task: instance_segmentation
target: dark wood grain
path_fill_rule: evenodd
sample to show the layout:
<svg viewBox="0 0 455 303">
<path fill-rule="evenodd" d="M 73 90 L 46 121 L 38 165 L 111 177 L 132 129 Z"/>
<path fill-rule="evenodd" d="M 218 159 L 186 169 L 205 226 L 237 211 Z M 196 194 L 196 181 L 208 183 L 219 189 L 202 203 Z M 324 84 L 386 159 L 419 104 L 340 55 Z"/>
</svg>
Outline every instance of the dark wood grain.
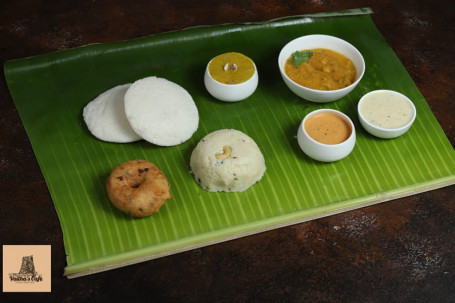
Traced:
<svg viewBox="0 0 455 303">
<path fill-rule="evenodd" d="M 373 206 L 203 248 L 127 267 L 67 281 L 62 273 L 66 263 L 61 229 L 50 195 L 22 123 L 7 88 L 3 74 L 0 84 L 0 244 L 52 244 L 52 293 L 0 293 L 0 302 L 23 302 L 27 300 L 66 302 L 144 301 L 159 302 L 431 302 L 455 302 L 455 185 Z M 450 1 L 441 0 L 425 1 L 331 1 L 325 0 L 303 1 L 184 1 L 180 0 L 136 1 L 100 0 L 69 1 L 7 0 L 0 3 L 0 55 L 2 61 L 53 52 L 87 44 L 120 41 L 200 25 L 267 20 L 290 15 L 338 10 L 370 6 L 374 11 L 373 20 L 404 65 L 424 96 L 453 146 L 455 142 L 455 57 L 455 5 Z"/>
</svg>

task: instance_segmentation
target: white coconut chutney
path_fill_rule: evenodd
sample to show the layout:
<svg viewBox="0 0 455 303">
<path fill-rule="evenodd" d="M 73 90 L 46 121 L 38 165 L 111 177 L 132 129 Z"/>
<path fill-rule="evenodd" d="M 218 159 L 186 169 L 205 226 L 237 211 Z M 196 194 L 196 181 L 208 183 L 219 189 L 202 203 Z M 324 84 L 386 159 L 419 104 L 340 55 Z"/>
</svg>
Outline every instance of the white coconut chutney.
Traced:
<svg viewBox="0 0 455 303">
<path fill-rule="evenodd" d="M 364 99 L 360 107 L 360 111 L 363 117 L 370 123 L 381 128 L 392 129 L 403 127 L 413 119 L 414 113 L 414 108 L 408 99 L 403 95 L 399 93 L 391 91 L 382 90 L 380 91 L 375 91 L 369 94 L 365 95 Z"/>
</svg>

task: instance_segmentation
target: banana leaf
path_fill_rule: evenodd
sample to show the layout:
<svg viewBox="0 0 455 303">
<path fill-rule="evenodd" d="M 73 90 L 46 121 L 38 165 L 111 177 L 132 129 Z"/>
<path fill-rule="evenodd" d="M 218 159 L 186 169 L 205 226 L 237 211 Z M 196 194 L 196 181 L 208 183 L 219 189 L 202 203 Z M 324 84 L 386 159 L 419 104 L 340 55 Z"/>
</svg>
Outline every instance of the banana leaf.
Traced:
<svg viewBox="0 0 455 303">
<path fill-rule="evenodd" d="M 140 262 L 240 237 L 422 192 L 455 183 L 455 152 L 414 82 L 372 21 L 370 8 L 324 14 L 293 16 L 265 22 L 197 27 L 133 40 L 104 44 L 94 44 L 49 54 L 9 61 L 4 66 L 7 84 L 24 125 L 53 200 L 61 225 L 67 260 L 63 275 L 72 278 Z M 90 135 L 82 117 L 82 107 L 101 93 L 117 85 L 128 83 L 152 75 L 168 79 L 184 87 L 192 96 L 199 110 L 200 120 L 199 128 L 191 139 L 177 146 L 161 147 L 142 141 L 125 144 L 103 142 Z M 364 56 L 367 68 L 364 77 L 352 93 L 337 101 L 323 104 L 309 102 L 294 95 L 285 85 L 280 76 L 277 60 L 281 48 L 289 41 L 299 36 L 316 33 L 337 36 L 356 46 Z M 223 128 L 238 129 L 254 139 L 264 154 L 267 170 L 262 180 L 246 191 L 237 193 L 210 193 L 201 188 L 190 173 L 189 160 L 192 151 L 201 138 L 211 132 Z M 168 176 L 173 197 L 157 213 L 143 219 L 134 219 L 114 208 L 108 200 L 105 189 L 105 182 L 112 168 L 118 164 L 133 159 L 145 159 L 154 163 Z M 348 157 L 334 163 L 322 163 L 310 159 L 300 150 L 296 138 L 297 129 L 305 114 L 320 108 L 334 108 L 347 114 L 354 122 L 357 134 L 357 145 Z M 357 103 L 362 95 L 374 89 L 389 89 L 401 92 L 414 101 L 417 111 L 417 119 L 409 131 L 399 138 L 387 140 L 375 138 L 362 129 L 356 113 Z M 206 91 L 203 82 L 205 67 L 212 57 L 228 51 L 242 52 L 254 60 L 259 72 L 259 87 L 252 96 L 242 102 L 228 103 L 215 100 Z"/>
</svg>

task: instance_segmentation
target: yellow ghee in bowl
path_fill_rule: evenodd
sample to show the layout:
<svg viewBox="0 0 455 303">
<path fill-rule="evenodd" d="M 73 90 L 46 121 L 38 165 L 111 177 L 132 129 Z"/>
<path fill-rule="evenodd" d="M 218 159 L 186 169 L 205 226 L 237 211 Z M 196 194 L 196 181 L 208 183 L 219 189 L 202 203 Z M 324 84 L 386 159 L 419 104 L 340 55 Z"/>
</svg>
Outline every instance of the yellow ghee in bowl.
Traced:
<svg viewBox="0 0 455 303">
<path fill-rule="evenodd" d="M 252 60 L 248 57 L 240 53 L 236 52 L 229 52 L 217 56 L 213 58 L 209 64 L 208 69 L 211 77 L 217 81 L 224 84 L 239 84 L 244 82 L 248 80 L 252 77 L 255 72 L 255 66 Z"/>
</svg>

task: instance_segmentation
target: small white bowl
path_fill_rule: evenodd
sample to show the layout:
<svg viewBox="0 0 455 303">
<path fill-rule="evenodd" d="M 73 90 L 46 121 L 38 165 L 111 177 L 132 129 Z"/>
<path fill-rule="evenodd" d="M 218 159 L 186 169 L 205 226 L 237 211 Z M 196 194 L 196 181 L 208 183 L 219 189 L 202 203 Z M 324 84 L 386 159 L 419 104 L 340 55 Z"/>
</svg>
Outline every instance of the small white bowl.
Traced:
<svg viewBox="0 0 455 303">
<path fill-rule="evenodd" d="M 348 116 L 339 111 L 331 109 L 319 109 L 321 110 L 316 110 L 306 115 L 299 126 L 297 136 L 298 143 L 303 152 L 310 157 L 316 160 L 324 162 L 331 162 L 341 160 L 350 154 L 354 147 L 356 142 L 356 136 L 354 124 Z M 351 135 L 344 141 L 337 144 L 327 144 L 321 143 L 312 138 L 307 132 L 305 128 L 305 122 L 314 115 L 324 113 L 326 112 L 332 113 L 339 116 L 347 122 L 351 128 Z"/>
<path fill-rule="evenodd" d="M 205 72 L 204 79 L 204 83 L 207 90 L 212 96 L 219 100 L 227 102 L 235 102 L 243 100 L 247 98 L 253 94 L 256 89 L 258 85 L 258 74 L 256 66 L 253 61 L 254 69 L 254 73 L 249 79 L 244 82 L 237 84 L 228 84 L 222 83 L 214 79 L 211 75 L 209 71 L 209 66 L 212 59 L 207 65 Z"/>
<path fill-rule="evenodd" d="M 365 70 L 365 63 L 362 55 L 354 46 L 344 40 L 336 37 L 325 35 L 307 35 L 295 39 L 286 44 L 282 49 L 279 55 L 278 60 L 279 70 L 284 81 L 291 91 L 302 98 L 310 101 L 322 103 L 335 101 L 343 97 L 352 91 L 357 85 L 363 77 Z M 345 88 L 334 90 L 319 90 L 308 88 L 297 83 L 290 79 L 284 71 L 284 67 L 287 60 L 295 51 L 300 51 L 306 49 L 313 49 L 316 48 L 323 48 L 333 50 L 346 56 L 352 60 L 356 68 L 356 78 L 355 82 Z"/>
<path fill-rule="evenodd" d="M 399 92 L 388 90 L 375 90 L 364 95 L 360 100 L 357 107 L 359 119 L 362 126 L 366 131 L 375 136 L 380 138 L 389 139 L 399 137 L 409 130 L 416 118 L 416 109 L 412 101 L 407 97 Z M 376 108 L 373 108 L 371 112 L 376 115 L 379 122 L 383 126 L 379 126 L 378 122 L 373 122 L 371 117 L 365 111 L 364 105 L 368 100 L 373 101 L 372 97 L 374 100 Z M 406 119 L 402 123 L 395 119 L 405 117 Z M 395 125 L 389 126 L 385 124 L 387 119 L 387 123 L 393 122 Z M 401 108 L 397 107 L 401 104 Z"/>
</svg>

